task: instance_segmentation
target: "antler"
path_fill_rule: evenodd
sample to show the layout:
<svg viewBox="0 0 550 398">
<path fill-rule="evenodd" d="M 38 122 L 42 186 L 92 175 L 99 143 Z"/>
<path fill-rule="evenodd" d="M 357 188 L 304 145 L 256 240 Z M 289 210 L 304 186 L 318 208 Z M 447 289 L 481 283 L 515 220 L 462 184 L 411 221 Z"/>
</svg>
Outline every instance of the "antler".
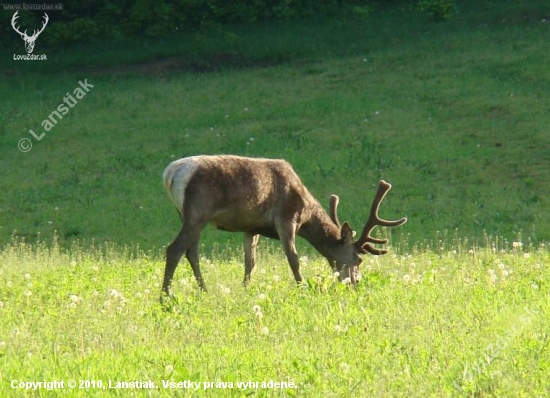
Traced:
<svg viewBox="0 0 550 398">
<path fill-rule="evenodd" d="M 341 229 L 341 225 L 338 218 L 337 213 L 337 209 L 339 202 L 339 198 L 338 196 L 334 194 L 330 196 L 330 217 L 334 224 L 336 224 Z"/>
<path fill-rule="evenodd" d="M 16 15 L 18 14 L 18 11 L 16 11 L 12 18 L 12 19 L 11 23 L 14 30 L 22 36 L 27 36 L 26 33 L 26 29 L 24 33 L 20 32 L 16 26 L 15 23 L 16 23 L 16 19 L 20 16 Z"/>
<path fill-rule="evenodd" d="M 26 29 L 24 32 L 21 32 L 15 24 L 16 24 L 16 20 L 19 16 L 17 11 L 16 11 L 12 18 L 12 19 L 11 23 L 14 30 L 22 36 L 24 36 L 27 38 L 34 38 L 38 36 L 45 28 L 49 20 L 49 18 L 47 14 L 44 15 L 45 20 L 42 27 L 39 31 L 34 30 L 33 35 L 29 37 L 26 33 Z"/>
<path fill-rule="evenodd" d="M 388 239 L 379 239 L 375 238 L 370 235 L 373 229 L 377 226 L 385 226 L 390 227 L 402 225 L 408 221 L 406 217 L 393 221 L 383 220 L 378 215 L 378 211 L 381 203 L 387 193 L 391 189 L 391 185 L 384 180 L 380 180 L 377 193 L 376 194 L 371 207 L 369 218 L 364 227 L 360 237 L 355 243 L 359 252 L 364 253 L 370 252 L 371 254 L 380 255 L 387 253 L 387 249 L 378 249 L 372 246 L 370 243 L 383 244 L 387 243 Z M 332 217 L 332 197 L 331 199 L 331 219 Z"/>
<path fill-rule="evenodd" d="M 34 33 L 33 32 L 33 37 L 37 37 L 45 28 L 49 20 L 49 18 L 47 14 L 45 12 L 45 15 L 43 16 L 45 19 L 45 20 L 42 27 L 38 32 Z"/>
</svg>

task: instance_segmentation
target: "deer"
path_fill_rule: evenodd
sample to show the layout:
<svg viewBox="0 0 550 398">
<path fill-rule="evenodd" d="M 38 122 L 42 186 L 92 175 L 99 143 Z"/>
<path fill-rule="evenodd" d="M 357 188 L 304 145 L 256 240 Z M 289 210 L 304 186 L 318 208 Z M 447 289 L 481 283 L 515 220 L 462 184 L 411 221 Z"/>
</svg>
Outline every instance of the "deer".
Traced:
<svg viewBox="0 0 550 398">
<path fill-rule="evenodd" d="M 26 33 L 26 29 L 24 32 L 19 31 L 18 27 L 16 27 L 16 20 L 18 17 L 18 11 L 16 11 L 13 16 L 11 22 L 13 28 L 16 32 L 20 34 L 25 43 L 25 48 L 28 54 L 32 53 L 34 49 L 36 39 L 45 28 L 49 20 L 49 18 L 47 14 L 44 15 L 45 20 L 40 30 L 34 30 L 33 34 L 29 37 Z"/>
<path fill-rule="evenodd" d="M 171 282 L 180 259 L 185 253 L 201 291 L 207 290 L 199 265 L 199 241 L 202 230 L 209 224 L 220 230 L 243 233 L 244 263 L 244 286 L 249 285 L 256 258 L 256 249 L 260 236 L 280 240 L 295 280 L 299 284 L 303 283 L 295 240 L 297 235 L 304 238 L 325 258 L 340 281 L 356 285 L 359 276 L 358 268 L 362 261 L 362 254 L 384 255 L 388 249 L 378 248 L 372 244 L 386 244 L 389 240 L 372 237 L 371 233 L 376 226 L 394 227 L 408 222 L 406 217 L 393 221 L 381 219 L 378 215 L 380 204 L 392 185 L 383 180 L 379 182 L 378 189 L 372 204 L 369 217 L 358 239 L 354 240 L 355 233 L 348 222 L 340 223 L 337 212 L 339 196 L 330 195 L 330 216 L 303 184 L 289 162 L 279 159 L 251 158 L 232 155 L 197 155 L 173 161 L 163 172 L 163 182 L 169 197 L 175 206 L 183 224 L 176 238 L 166 249 L 166 263 L 161 297 L 172 297 Z"/>
</svg>

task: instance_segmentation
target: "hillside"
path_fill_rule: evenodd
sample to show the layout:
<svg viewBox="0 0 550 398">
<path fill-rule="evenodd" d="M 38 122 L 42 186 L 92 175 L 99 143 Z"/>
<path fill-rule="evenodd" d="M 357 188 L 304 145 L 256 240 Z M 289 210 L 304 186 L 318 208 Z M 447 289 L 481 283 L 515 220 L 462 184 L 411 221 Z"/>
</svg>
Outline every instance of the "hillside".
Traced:
<svg viewBox="0 0 550 398">
<path fill-rule="evenodd" d="M 327 206 L 330 193 L 341 195 L 341 216 L 360 230 L 378 180 L 383 177 L 395 186 L 384 204 L 383 214 L 410 217 L 393 242 L 410 245 L 447 235 L 482 240 L 485 235 L 538 240 L 550 240 L 550 224 L 547 217 L 550 163 L 550 72 L 548 5 L 516 6 L 509 2 L 504 6 L 467 9 L 450 22 L 436 23 L 410 10 L 374 9 L 367 17 L 325 21 L 291 22 L 245 30 L 233 27 L 191 36 L 179 45 L 137 41 L 122 50 L 110 43 L 51 51 L 47 63 L 6 61 L 11 49 L 2 50 L 0 90 L 0 156 L 3 172 L 0 181 L 0 243 L 6 244 L 14 234 L 31 242 L 58 234 L 62 245 L 77 239 L 139 244 L 142 248 L 159 248 L 173 240 L 180 223 L 161 186 L 161 172 L 172 159 L 194 154 L 228 153 L 252 156 L 284 158 L 291 162 L 315 196 Z M 47 132 L 41 124 L 62 104 L 66 94 L 81 87 L 80 82 L 89 89 Z M 230 235 L 208 231 L 204 243 L 224 242 Z M 32 145 L 30 152 L 21 153 L 16 144 L 25 137 Z M 45 134 L 39 142 L 29 131 Z"/>
</svg>

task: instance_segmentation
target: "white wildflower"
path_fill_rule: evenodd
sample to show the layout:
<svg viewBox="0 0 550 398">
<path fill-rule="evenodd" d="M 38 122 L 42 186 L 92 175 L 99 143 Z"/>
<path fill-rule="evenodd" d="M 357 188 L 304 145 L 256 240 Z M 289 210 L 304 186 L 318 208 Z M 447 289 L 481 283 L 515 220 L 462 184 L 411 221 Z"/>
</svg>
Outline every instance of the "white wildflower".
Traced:
<svg viewBox="0 0 550 398">
<path fill-rule="evenodd" d="M 76 303 L 82 300 L 82 298 L 75 294 L 71 294 L 69 297 L 71 301 L 71 302 Z"/>
<path fill-rule="evenodd" d="M 350 366 L 350 365 L 344 362 L 343 362 L 341 363 L 340 364 L 340 368 L 343 373 L 348 373 L 351 367 Z"/>
<path fill-rule="evenodd" d="M 269 330 L 267 326 L 266 328 L 265 326 L 261 328 L 260 333 L 264 335 L 268 335 L 269 334 Z"/>
</svg>

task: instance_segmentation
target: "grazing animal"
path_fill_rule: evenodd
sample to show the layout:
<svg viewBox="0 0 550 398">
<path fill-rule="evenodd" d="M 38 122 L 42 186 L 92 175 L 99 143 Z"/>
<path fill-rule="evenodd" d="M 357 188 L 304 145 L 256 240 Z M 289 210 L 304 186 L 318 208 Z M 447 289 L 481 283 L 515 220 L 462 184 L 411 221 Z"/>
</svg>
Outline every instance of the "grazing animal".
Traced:
<svg viewBox="0 0 550 398">
<path fill-rule="evenodd" d="M 370 235 L 375 226 L 397 226 L 406 223 L 407 217 L 392 222 L 378 218 L 379 205 L 392 185 L 380 180 L 378 191 L 372 205 L 370 216 L 358 240 L 354 240 L 354 233 L 347 221 L 340 225 L 337 214 L 338 196 L 332 195 L 330 201 L 330 216 L 306 188 L 289 163 L 283 160 L 241 157 L 229 155 L 211 156 L 202 155 L 183 158 L 172 162 L 163 173 L 164 185 L 184 224 L 176 238 L 166 249 L 166 265 L 162 290 L 164 294 L 170 295 L 171 281 L 181 256 L 185 253 L 201 289 L 206 290 L 199 264 L 198 246 L 201 232 L 209 223 L 220 230 L 243 233 L 245 261 L 244 284 L 248 285 L 255 262 L 255 251 L 260 235 L 280 240 L 295 279 L 299 283 L 303 281 L 299 268 L 299 258 L 295 245 L 295 236 L 299 235 L 311 243 L 328 261 L 333 270 L 339 272 L 341 281 L 347 278 L 355 285 L 359 265 L 362 261 L 361 255 L 369 252 L 375 255 L 385 254 L 388 250 L 375 248 L 371 243 L 384 244 L 388 240 L 374 238 Z"/>
</svg>

